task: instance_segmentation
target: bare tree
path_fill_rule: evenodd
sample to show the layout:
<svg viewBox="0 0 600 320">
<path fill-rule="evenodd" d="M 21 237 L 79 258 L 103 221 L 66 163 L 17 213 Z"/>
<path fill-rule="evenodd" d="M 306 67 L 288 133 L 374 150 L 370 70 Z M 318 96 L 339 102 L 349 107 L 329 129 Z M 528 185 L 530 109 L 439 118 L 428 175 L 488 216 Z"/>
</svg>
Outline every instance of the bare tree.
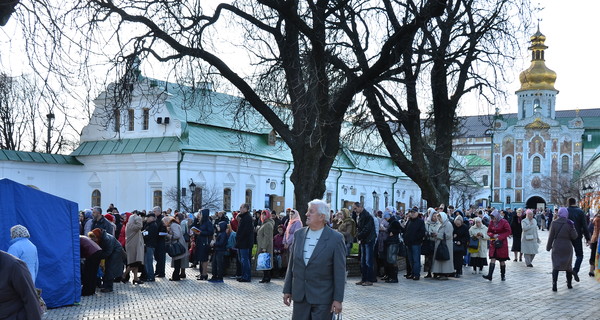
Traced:
<svg viewBox="0 0 600 320">
<path fill-rule="evenodd" d="M 213 185 L 210 186 L 198 187 L 194 193 L 194 199 L 192 199 L 192 192 L 187 191 L 185 195 L 181 194 L 178 194 L 178 187 L 174 186 L 165 191 L 165 197 L 169 203 L 174 204 L 174 206 L 186 212 L 193 212 L 193 209 L 198 210 L 204 208 L 212 210 L 223 210 L 223 194 L 222 190 Z"/>
</svg>

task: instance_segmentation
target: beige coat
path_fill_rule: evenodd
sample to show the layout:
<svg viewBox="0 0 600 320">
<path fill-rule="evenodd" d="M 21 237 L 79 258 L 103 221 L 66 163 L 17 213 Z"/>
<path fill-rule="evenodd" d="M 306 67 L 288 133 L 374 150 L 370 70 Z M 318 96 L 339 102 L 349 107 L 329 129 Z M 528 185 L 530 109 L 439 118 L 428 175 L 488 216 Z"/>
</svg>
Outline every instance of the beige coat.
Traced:
<svg viewBox="0 0 600 320">
<path fill-rule="evenodd" d="M 445 242 L 447 247 L 448 247 L 450 259 L 446 261 L 435 260 L 435 254 L 434 255 L 431 272 L 441 274 L 450 274 L 455 272 L 453 261 L 453 229 L 452 225 L 448 220 L 442 224 L 437 232 L 437 240 L 435 244 L 435 252 L 437 252 L 439 245 L 443 241 L 445 233 Z"/>
<path fill-rule="evenodd" d="M 169 234 L 168 232 L 167 239 L 170 241 L 165 245 L 169 245 L 170 242 L 172 242 L 176 241 L 180 243 L 186 249 L 184 253 L 178 256 L 172 257 L 172 261 L 171 265 L 173 268 L 174 264 L 173 261 L 185 258 L 188 254 L 187 245 L 183 237 L 182 229 L 181 228 L 180 224 L 176 223 L 177 222 L 172 222 L 169 229 Z"/>
<path fill-rule="evenodd" d="M 143 224 L 141 217 L 135 214 L 130 216 L 128 221 L 126 225 L 125 236 L 126 234 L 126 243 L 125 247 L 127 256 L 127 265 L 137 262 L 143 263 L 144 259 L 144 244 L 143 237 L 141 232 Z"/>
<path fill-rule="evenodd" d="M 257 232 L 257 244 L 256 259 L 259 253 L 263 252 L 263 250 L 270 254 L 273 258 L 273 236 L 274 222 L 272 219 L 268 219 L 261 225 Z M 257 261 L 257 259 L 254 260 Z"/>
<path fill-rule="evenodd" d="M 469 229 L 469 234 L 472 239 L 480 232 L 483 236 L 479 238 L 479 250 L 475 253 L 471 253 L 472 258 L 488 258 L 488 245 L 489 235 L 487 234 L 488 228 L 482 223 L 480 228 L 474 225 Z"/>
<path fill-rule="evenodd" d="M 539 244 L 541 241 L 538 235 L 538 228 L 536 219 L 530 219 L 524 218 L 521 223 L 522 228 L 521 245 L 521 252 L 524 254 L 534 254 L 534 255 L 538 253 Z M 527 237 L 528 236 L 533 239 L 528 240 Z"/>
</svg>

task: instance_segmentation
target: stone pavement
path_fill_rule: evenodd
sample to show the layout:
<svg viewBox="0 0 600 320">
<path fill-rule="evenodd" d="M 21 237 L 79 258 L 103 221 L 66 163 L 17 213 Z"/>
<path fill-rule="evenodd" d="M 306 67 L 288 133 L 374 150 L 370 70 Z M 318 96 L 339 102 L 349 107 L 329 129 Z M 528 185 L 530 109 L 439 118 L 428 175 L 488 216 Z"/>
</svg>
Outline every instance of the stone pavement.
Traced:
<svg viewBox="0 0 600 320">
<path fill-rule="evenodd" d="M 559 276 L 558 292 L 551 292 L 551 268 L 550 253 L 545 251 L 548 232 L 540 232 L 541 239 L 540 252 L 533 262 L 534 268 L 527 268 L 523 262 L 507 261 L 507 280 L 503 283 L 499 278 L 499 266 L 492 282 L 471 274 L 471 269 L 465 268 L 463 278 L 444 281 L 424 279 L 417 281 L 401 279 L 397 284 L 376 283 L 371 287 L 355 286 L 356 278 L 349 278 L 347 282 L 343 313 L 343 319 L 531 319 L 600 319 L 599 284 L 587 275 L 590 250 L 586 246 L 584 260 L 580 274 L 581 282 L 573 282 L 574 289 L 567 290 L 563 271 Z M 187 269 L 188 279 L 174 283 L 165 278 L 140 285 L 116 284 L 114 293 L 99 293 L 91 297 L 82 297 L 80 305 L 49 310 L 43 319 L 241 319 L 291 319 L 291 308 L 282 304 L 282 279 L 274 279 L 270 284 L 260 284 L 255 277 L 251 283 L 241 283 L 227 279 L 225 283 L 217 284 L 194 280 L 198 270 Z"/>
</svg>

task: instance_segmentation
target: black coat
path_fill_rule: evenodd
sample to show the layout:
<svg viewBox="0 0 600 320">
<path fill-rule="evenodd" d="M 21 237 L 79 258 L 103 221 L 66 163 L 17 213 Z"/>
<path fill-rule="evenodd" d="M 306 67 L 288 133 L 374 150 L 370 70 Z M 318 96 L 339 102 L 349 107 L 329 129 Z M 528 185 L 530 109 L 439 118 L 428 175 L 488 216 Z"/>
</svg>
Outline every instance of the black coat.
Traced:
<svg viewBox="0 0 600 320">
<path fill-rule="evenodd" d="M 91 230 L 93 230 L 97 228 L 99 228 L 111 234 L 111 235 L 114 234 L 114 229 L 112 224 L 104 217 L 100 218 L 102 219 L 92 221 L 92 225 Z"/>
<path fill-rule="evenodd" d="M 157 234 L 159 233 L 158 228 L 156 221 L 147 224 L 144 230 L 148 232 L 148 234 L 143 237 L 146 247 L 155 248 L 157 247 L 159 235 Z"/>
<path fill-rule="evenodd" d="M 399 234 L 401 233 L 402 228 L 400 224 L 396 219 L 396 218 L 392 216 L 388 221 L 389 225 L 388 226 L 387 232 L 393 234 L 387 238 L 385 242 L 387 244 L 398 243 L 400 242 L 399 238 Z"/>
<path fill-rule="evenodd" d="M 237 214 L 240 219 L 238 227 L 238 230 L 236 234 L 236 243 L 235 247 L 239 249 L 251 249 L 254 241 L 253 222 L 249 212 L 244 213 Z"/>
<path fill-rule="evenodd" d="M 357 226 L 357 234 L 356 238 L 365 244 L 369 243 L 376 238 L 374 221 L 373 218 L 367 210 L 363 209 L 362 213 L 360 213 L 359 220 Z"/>
<path fill-rule="evenodd" d="M 459 227 L 453 224 L 453 240 L 454 246 L 458 246 L 463 255 L 466 254 L 466 250 L 469 240 L 470 235 L 469 234 L 469 227 L 465 224 L 464 223 Z"/>
<path fill-rule="evenodd" d="M 569 217 L 568 215 L 569 220 L 573 221 L 575 229 L 578 235 L 577 240 L 581 241 L 582 237 L 585 236 L 586 241 L 590 241 L 591 238 L 587 226 L 585 215 L 582 210 L 578 207 L 574 206 L 568 206 Z"/>
<path fill-rule="evenodd" d="M 404 228 L 404 241 L 407 246 L 416 245 L 422 245 L 426 232 L 425 223 L 421 218 L 417 217 L 413 219 L 409 219 Z"/>
</svg>

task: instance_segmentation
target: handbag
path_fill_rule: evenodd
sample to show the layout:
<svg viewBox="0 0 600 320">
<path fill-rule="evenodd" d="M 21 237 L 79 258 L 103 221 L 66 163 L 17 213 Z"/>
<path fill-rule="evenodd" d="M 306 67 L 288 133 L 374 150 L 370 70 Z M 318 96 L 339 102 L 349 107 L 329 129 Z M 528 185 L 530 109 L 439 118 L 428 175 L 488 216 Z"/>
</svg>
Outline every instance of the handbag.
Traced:
<svg viewBox="0 0 600 320">
<path fill-rule="evenodd" d="M 424 240 L 421 246 L 421 255 L 425 255 L 425 256 L 433 254 L 435 246 L 434 242 L 430 240 Z"/>
<path fill-rule="evenodd" d="M 497 248 L 501 248 L 503 245 L 503 241 L 499 239 L 495 240 L 493 242 L 494 247 Z"/>
<path fill-rule="evenodd" d="M 450 260 L 450 253 L 445 241 L 446 237 L 445 232 L 444 235 L 443 239 L 438 246 L 436 251 L 435 254 L 435 259 L 441 261 L 446 261 Z"/>
<path fill-rule="evenodd" d="M 525 239 L 528 240 L 534 240 L 534 235 L 528 234 L 526 236 L 525 234 Z"/>
<path fill-rule="evenodd" d="M 479 239 L 477 238 L 472 237 L 468 239 L 470 240 L 469 241 L 468 248 L 474 249 L 478 249 L 479 247 Z"/>
<path fill-rule="evenodd" d="M 171 257 L 173 257 L 181 255 L 185 253 L 186 251 L 185 247 L 180 243 L 177 241 L 173 242 L 171 242 L 166 248 L 167 254 Z"/>
<path fill-rule="evenodd" d="M 458 244 L 457 242 L 459 241 L 454 241 L 453 244 L 453 252 L 456 253 L 464 253 L 464 248 L 462 244 Z"/>
<path fill-rule="evenodd" d="M 387 258 L 386 256 L 387 263 L 392 264 L 393 264 L 397 263 L 397 259 L 399 248 L 399 243 L 392 243 L 394 244 L 389 244 L 389 245 L 387 249 Z"/>
<path fill-rule="evenodd" d="M 257 265 L 256 269 L 257 271 L 268 270 L 272 269 L 271 254 L 267 252 L 263 252 L 257 255 Z"/>
</svg>

